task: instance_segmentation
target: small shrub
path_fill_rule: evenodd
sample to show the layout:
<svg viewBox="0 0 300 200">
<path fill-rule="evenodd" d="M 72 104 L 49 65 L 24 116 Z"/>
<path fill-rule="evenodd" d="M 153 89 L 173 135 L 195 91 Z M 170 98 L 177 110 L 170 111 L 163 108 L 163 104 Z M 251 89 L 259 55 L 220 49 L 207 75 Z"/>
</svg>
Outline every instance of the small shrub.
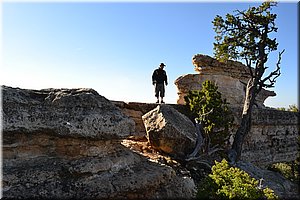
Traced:
<svg viewBox="0 0 300 200">
<path fill-rule="evenodd" d="M 202 83 L 202 89 L 200 90 L 189 91 L 188 95 L 184 98 L 193 116 L 195 116 L 201 123 L 203 127 L 204 131 L 204 137 L 211 141 L 211 146 L 218 145 L 222 146 L 228 140 L 229 136 L 229 131 L 232 126 L 233 120 L 233 116 L 230 111 L 227 105 L 226 99 L 222 99 L 222 96 L 218 89 L 217 85 L 211 81 L 207 80 Z M 205 147 L 207 150 L 208 146 Z"/>
<path fill-rule="evenodd" d="M 297 182 L 299 183 L 300 179 L 299 173 L 300 173 L 300 136 L 298 136 L 297 141 L 298 151 L 297 155 L 296 160 L 289 162 L 276 163 L 271 165 L 268 169 L 274 171 L 278 172 L 284 176 L 286 178 L 292 181 Z"/>
<path fill-rule="evenodd" d="M 212 171 L 200 184 L 197 197 L 200 199 L 245 199 L 276 199 L 278 198 L 271 189 L 267 188 L 263 189 L 258 188 L 259 181 L 255 179 L 250 177 L 248 173 L 238 168 L 230 167 L 227 161 L 224 159 L 220 162 L 215 161 L 215 165 L 212 167 Z"/>
<path fill-rule="evenodd" d="M 284 176 L 286 178 L 292 181 L 299 181 L 299 163 L 297 159 L 296 161 L 283 163 L 276 163 L 274 164 L 270 167 L 268 169 L 273 171 L 278 172 Z"/>
</svg>

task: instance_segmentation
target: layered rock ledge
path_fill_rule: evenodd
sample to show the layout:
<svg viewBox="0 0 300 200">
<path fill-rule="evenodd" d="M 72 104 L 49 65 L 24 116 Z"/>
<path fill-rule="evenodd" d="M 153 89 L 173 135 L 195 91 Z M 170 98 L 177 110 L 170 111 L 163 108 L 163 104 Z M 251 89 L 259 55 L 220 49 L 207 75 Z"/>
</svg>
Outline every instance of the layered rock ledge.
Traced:
<svg viewBox="0 0 300 200">
<path fill-rule="evenodd" d="M 242 159 L 245 161 L 250 162 L 260 167 L 264 168 L 272 164 L 280 162 L 288 162 L 293 161 L 297 158 L 298 152 L 298 148 L 299 122 L 299 115 L 295 112 L 282 111 L 270 108 L 254 108 L 252 114 L 252 120 L 251 131 L 247 136 L 243 145 Z M 126 102 L 112 102 L 127 113 L 139 113 L 139 116 L 135 115 L 133 118 L 136 124 L 139 127 L 136 131 L 144 130 L 143 137 L 141 137 L 142 133 L 139 132 L 140 137 L 135 139 L 146 139 L 146 129 L 141 117 L 149 112 L 155 112 L 156 104 L 150 104 L 134 102 L 124 103 Z M 231 131 L 231 138 L 233 138 L 241 119 L 242 112 L 242 108 L 230 107 L 234 117 L 233 127 Z M 168 104 L 173 108 L 184 115 L 186 115 L 189 119 L 193 121 L 193 118 L 189 114 L 188 106 L 177 104 Z M 180 125 L 185 121 L 183 119 Z"/>
<path fill-rule="evenodd" d="M 191 150 L 195 142 L 195 137 L 191 123 L 188 118 L 192 119 L 186 106 L 177 104 L 163 105 L 130 102 L 110 101 L 91 89 L 61 89 L 29 90 L 2 86 L 3 106 L 2 114 L 3 118 L 3 198 L 55 198 L 122 199 L 126 198 L 137 199 L 195 198 L 196 186 L 189 172 L 158 162 L 167 159 L 160 154 L 148 149 L 152 140 L 150 135 L 159 132 L 159 137 L 153 138 L 159 141 L 154 149 L 172 155 L 181 156 Z M 268 185 L 283 197 L 294 197 L 296 187 L 282 177 L 256 167 L 264 168 L 272 163 L 294 161 L 298 153 L 297 139 L 299 132 L 298 113 L 289 112 L 266 108 L 254 108 L 252 119 L 252 128 L 243 147 L 241 167 L 258 179 L 263 177 Z M 234 134 L 240 119 L 241 108 L 232 107 L 235 119 L 232 134 Z M 138 145 L 138 140 L 147 145 L 143 147 Z M 179 137 L 172 142 L 171 137 Z"/>
<path fill-rule="evenodd" d="M 2 86 L 3 96 L 3 178 L 3 197 L 15 199 L 22 198 L 45 198 L 96 199 L 118 199 L 133 198 L 137 199 L 170 198 L 178 197 L 185 198 L 191 198 L 195 196 L 195 184 L 189 176 L 179 175 L 171 167 L 154 162 L 121 144 L 123 139 L 136 134 L 134 121 L 108 100 L 91 89 L 63 89 L 29 90 Z"/>
</svg>

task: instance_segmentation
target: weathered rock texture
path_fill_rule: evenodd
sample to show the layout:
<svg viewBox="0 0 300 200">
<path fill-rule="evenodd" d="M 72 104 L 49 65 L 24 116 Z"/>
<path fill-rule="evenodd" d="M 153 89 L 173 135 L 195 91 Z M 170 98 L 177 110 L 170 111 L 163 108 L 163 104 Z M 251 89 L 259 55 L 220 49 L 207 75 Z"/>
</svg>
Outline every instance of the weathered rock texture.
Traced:
<svg viewBox="0 0 300 200">
<path fill-rule="evenodd" d="M 135 134 L 132 136 L 130 136 L 131 139 L 140 140 L 147 140 L 146 136 L 146 132 L 144 123 L 142 119 L 142 116 L 148 112 L 153 109 L 158 105 L 156 104 L 151 104 L 141 103 L 129 102 L 127 103 L 119 101 L 112 101 L 113 105 L 114 104 L 121 109 L 122 109 L 123 113 L 133 119 L 135 123 Z"/>
<path fill-rule="evenodd" d="M 229 61 L 226 63 L 222 63 L 206 55 L 198 54 L 192 57 L 192 62 L 195 67 L 195 71 L 199 72 L 199 74 L 191 74 L 183 75 L 179 77 L 175 80 L 175 84 L 177 87 L 179 96 L 177 102 L 179 104 L 185 104 L 184 98 L 190 90 L 202 90 L 202 83 L 207 80 L 213 81 L 218 85 L 218 90 L 222 93 L 222 97 L 227 99 L 232 107 L 242 107 L 244 102 L 246 85 L 250 77 L 249 70 L 246 66 L 239 62 L 235 61 Z M 259 94 L 256 99 L 256 103 L 257 107 L 264 108 L 264 100 L 270 96 L 276 96 L 275 92 L 266 90 L 263 89 Z"/>
<path fill-rule="evenodd" d="M 229 76 L 240 80 L 244 82 L 247 82 L 250 77 L 248 67 L 241 63 L 242 62 L 235 61 L 228 60 L 227 63 L 222 63 L 215 59 L 207 55 L 197 54 L 195 55 L 194 55 L 192 59 L 192 63 L 195 67 L 195 71 L 199 72 L 201 74 L 219 74 Z"/>
<path fill-rule="evenodd" d="M 157 104 L 153 103 L 149 103 L 131 102 L 114 101 L 110 101 L 122 110 L 124 114 L 125 114 L 134 120 L 135 124 L 135 134 L 131 136 L 130 137 L 129 135 L 130 139 L 141 140 L 147 140 L 146 135 L 146 131 L 144 123 L 142 119 L 142 116 L 157 107 Z M 180 105 L 181 104 L 167 104 L 169 105 L 178 111 L 188 117 L 190 112 L 188 107 Z M 191 118 L 189 119 L 193 120 L 195 119 Z"/>
<path fill-rule="evenodd" d="M 3 182 L 3 198 L 42 198 L 99 199 L 108 198 L 113 199 L 138 198 L 142 199 L 149 198 L 192 198 L 195 194 L 195 185 L 192 179 L 187 176 L 180 176 L 170 167 L 152 162 L 121 144 L 121 139 L 134 134 L 134 124 L 132 120 L 121 112 L 121 110 L 91 89 L 76 89 L 72 90 L 64 89 L 52 89 L 39 91 L 5 87 L 3 89 Z"/>
<path fill-rule="evenodd" d="M 298 153 L 299 148 L 298 144 L 299 130 L 299 113 L 295 112 L 280 111 L 273 109 L 254 109 L 252 116 L 252 125 L 250 133 L 247 136 L 243 145 L 242 158 L 244 160 L 252 163 L 258 166 L 263 167 L 274 163 L 283 162 L 288 162 L 296 160 Z M 236 114 L 236 124 L 240 122 L 241 114 L 238 115 Z M 236 113 L 242 113 L 241 110 Z M 236 129 L 234 129 L 234 134 Z"/>
<path fill-rule="evenodd" d="M 285 178 L 277 172 L 274 172 L 264 169 L 268 166 L 274 163 L 294 161 L 297 157 L 298 151 L 297 139 L 299 135 L 298 113 L 265 108 L 263 109 L 254 109 L 252 117 L 252 128 L 243 145 L 242 160 L 237 163 L 237 167 L 245 171 L 258 180 L 262 178 L 262 186 L 271 188 L 278 195 L 280 199 L 298 199 L 299 197 L 298 186 Z M 149 116 L 156 115 L 157 118 L 164 117 L 162 113 L 157 112 L 158 107 L 154 108 L 155 104 L 131 103 L 118 102 L 118 104 L 122 109 L 126 108 L 127 111 L 132 109 L 137 110 L 143 113 L 147 112 L 144 116 L 151 115 Z M 233 136 L 241 119 L 242 108 L 231 108 L 235 118 L 232 133 Z M 189 113 L 185 105 L 167 105 L 177 110 L 186 115 L 190 114 Z M 130 147 L 147 155 L 147 148 L 133 145 Z M 157 120 L 157 123 L 152 124 L 159 124 L 162 120 Z M 182 125 L 184 120 L 180 120 L 180 125 Z M 162 135 L 167 134 L 165 131 Z M 152 118 L 148 117 L 149 121 Z M 182 134 L 180 137 L 184 137 Z"/>
<path fill-rule="evenodd" d="M 251 131 L 247 136 L 243 145 L 242 160 L 250 162 L 260 167 L 265 167 L 271 164 L 281 162 L 287 162 L 295 160 L 297 156 L 298 150 L 297 138 L 299 134 L 299 115 L 295 112 L 290 112 L 267 108 L 254 108 L 252 115 L 252 124 Z M 154 104 L 114 102 L 122 109 L 135 110 L 145 114 L 153 109 L 158 105 Z M 240 122 L 243 108 L 231 107 L 234 117 L 234 125 L 231 134 L 234 135 Z M 192 119 L 189 115 L 188 109 L 185 105 L 169 104 L 173 108 Z M 190 130 L 193 134 L 196 130 Z M 144 132 L 145 138 L 146 136 L 146 132 Z"/>
<path fill-rule="evenodd" d="M 139 139 L 146 137 L 146 130 L 141 117 L 148 112 L 152 113 L 157 112 L 157 116 L 161 115 L 166 127 L 170 121 L 174 126 L 170 129 L 183 129 L 188 132 L 183 135 L 195 134 L 195 128 L 182 128 L 182 117 L 170 119 L 174 115 L 179 115 L 172 109 L 168 108 L 168 112 L 159 112 L 156 104 L 114 102 L 112 103 L 92 89 L 65 89 L 27 90 L 2 86 L 3 104 L 3 136 L 3 169 L 3 198 L 99 198 L 123 198 L 151 198 L 195 198 L 195 185 L 192 179 L 187 175 L 180 174 L 171 167 L 153 162 L 129 148 L 121 145 L 121 140 L 130 137 Z M 242 159 L 263 168 L 271 163 L 294 161 L 298 152 L 297 139 L 299 132 L 298 113 L 259 108 L 253 110 L 251 133 L 247 137 L 243 146 Z M 171 107 L 183 114 L 188 115 L 187 107 L 180 105 L 163 105 L 162 107 Z M 274 179 L 274 188 L 279 181 L 265 173 L 259 173 L 251 168 L 252 172 L 259 178 Z M 241 108 L 234 107 L 233 110 L 235 118 L 235 125 L 239 124 L 241 113 Z M 279 188 L 283 197 L 291 185 L 284 183 L 283 189 Z M 185 151 L 183 145 L 179 148 L 171 146 L 177 152 Z M 193 139 L 189 139 L 186 144 L 193 148 Z"/>
<path fill-rule="evenodd" d="M 146 128 L 147 136 L 148 140 L 152 147 L 159 150 L 172 155 L 185 158 L 184 157 L 192 152 L 194 147 L 196 143 L 196 137 L 197 139 L 195 128 L 191 120 L 187 117 L 168 105 L 163 104 L 159 105 L 154 109 L 142 116 Z"/>
<path fill-rule="evenodd" d="M 99 95 L 95 90 L 89 89 L 57 89 L 35 90 L 27 90 L 15 88 L 4 87 L 2 91 L 3 93 L 3 128 L 7 134 L 18 132 L 25 133 L 54 133 L 61 136 L 80 137 L 86 137 L 98 139 L 122 139 L 134 133 L 134 121 L 123 113 L 114 105 L 104 97 Z"/>
</svg>

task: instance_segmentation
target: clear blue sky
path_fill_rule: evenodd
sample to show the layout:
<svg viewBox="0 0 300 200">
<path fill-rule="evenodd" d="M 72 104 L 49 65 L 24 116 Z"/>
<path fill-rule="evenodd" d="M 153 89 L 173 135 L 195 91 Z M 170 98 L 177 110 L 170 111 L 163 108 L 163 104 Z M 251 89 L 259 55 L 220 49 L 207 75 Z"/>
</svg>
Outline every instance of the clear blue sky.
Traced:
<svg viewBox="0 0 300 200">
<path fill-rule="evenodd" d="M 254 3 L 248 2 L 242 3 L 216 2 L 212 3 L 206 2 L 175 3 L 165 2 L 124 2 L 50 2 L 46 3 L 34 2 L 27 2 L 23 3 L 6 1 L 2 5 L 2 46 L 1 85 L 31 89 L 56 88 L 93 88 L 100 94 L 111 100 L 142 102 L 155 102 L 154 91 L 151 81 L 152 72 L 161 62 L 165 63 L 169 81 L 166 91 L 165 102 L 170 103 L 176 103 L 177 97 L 177 89 L 173 82 L 181 75 L 192 73 L 196 73 L 192 64 L 192 56 L 199 53 L 213 56 L 213 45 L 215 33 L 213 29 L 212 21 L 216 15 L 224 16 L 228 13 L 232 14 L 235 9 L 245 10 L 250 6 L 258 6 L 259 2 Z M 281 2 L 272 11 L 277 14 L 276 24 L 279 29 L 274 35 L 279 43 L 279 50 L 285 49 L 281 64 L 282 68 L 282 74 L 277 80 L 274 90 L 278 96 L 269 98 L 266 102 L 266 106 L 283 107 L 298 103 L 298 95 L 297 22 L 297 2 Z M 269 66 L 273 69 L 279 52 L 271 53 Z"/>
</svg>

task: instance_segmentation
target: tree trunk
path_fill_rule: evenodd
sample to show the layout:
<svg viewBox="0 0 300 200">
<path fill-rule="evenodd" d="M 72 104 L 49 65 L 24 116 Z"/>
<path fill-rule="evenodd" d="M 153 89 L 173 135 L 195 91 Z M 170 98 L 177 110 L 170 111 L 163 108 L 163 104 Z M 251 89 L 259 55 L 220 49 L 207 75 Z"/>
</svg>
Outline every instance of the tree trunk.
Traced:
<svg viewBox="0 0 300 200">
<path fill-rule="evenodd" d="M 203 130 L 203 128 L 201 122 L 198 122 L 196 119 L 196 123 L 195 128 L 196 126 L 197 140 L 196 145 L 193 152 L 189 155 L 188 154 L 188 158 L 192 158 L 196 156 L 197 152 L 198 154 L 203 145 L 204 139 L 203 134 L 202 136 Z"/>
<path fill-rule="evenodd" d="M 243 110 L 242 116 L 241 123 L 234 137 L 234 139 L 231 150 L 230 149 L 229 154 L 228 156 L 232 164 L 233 163 L 234 163 L 240 159 L 242 150 L 242 146 L 244 142 L 245 137 L 249 132 L 251 128 L 251 113 L 253 105 L 254 105 L 256 93 L 254 85 L 254 79 L 250 79 L 248 82 L 246 90 L 246 95 Z"/>
</svg>

